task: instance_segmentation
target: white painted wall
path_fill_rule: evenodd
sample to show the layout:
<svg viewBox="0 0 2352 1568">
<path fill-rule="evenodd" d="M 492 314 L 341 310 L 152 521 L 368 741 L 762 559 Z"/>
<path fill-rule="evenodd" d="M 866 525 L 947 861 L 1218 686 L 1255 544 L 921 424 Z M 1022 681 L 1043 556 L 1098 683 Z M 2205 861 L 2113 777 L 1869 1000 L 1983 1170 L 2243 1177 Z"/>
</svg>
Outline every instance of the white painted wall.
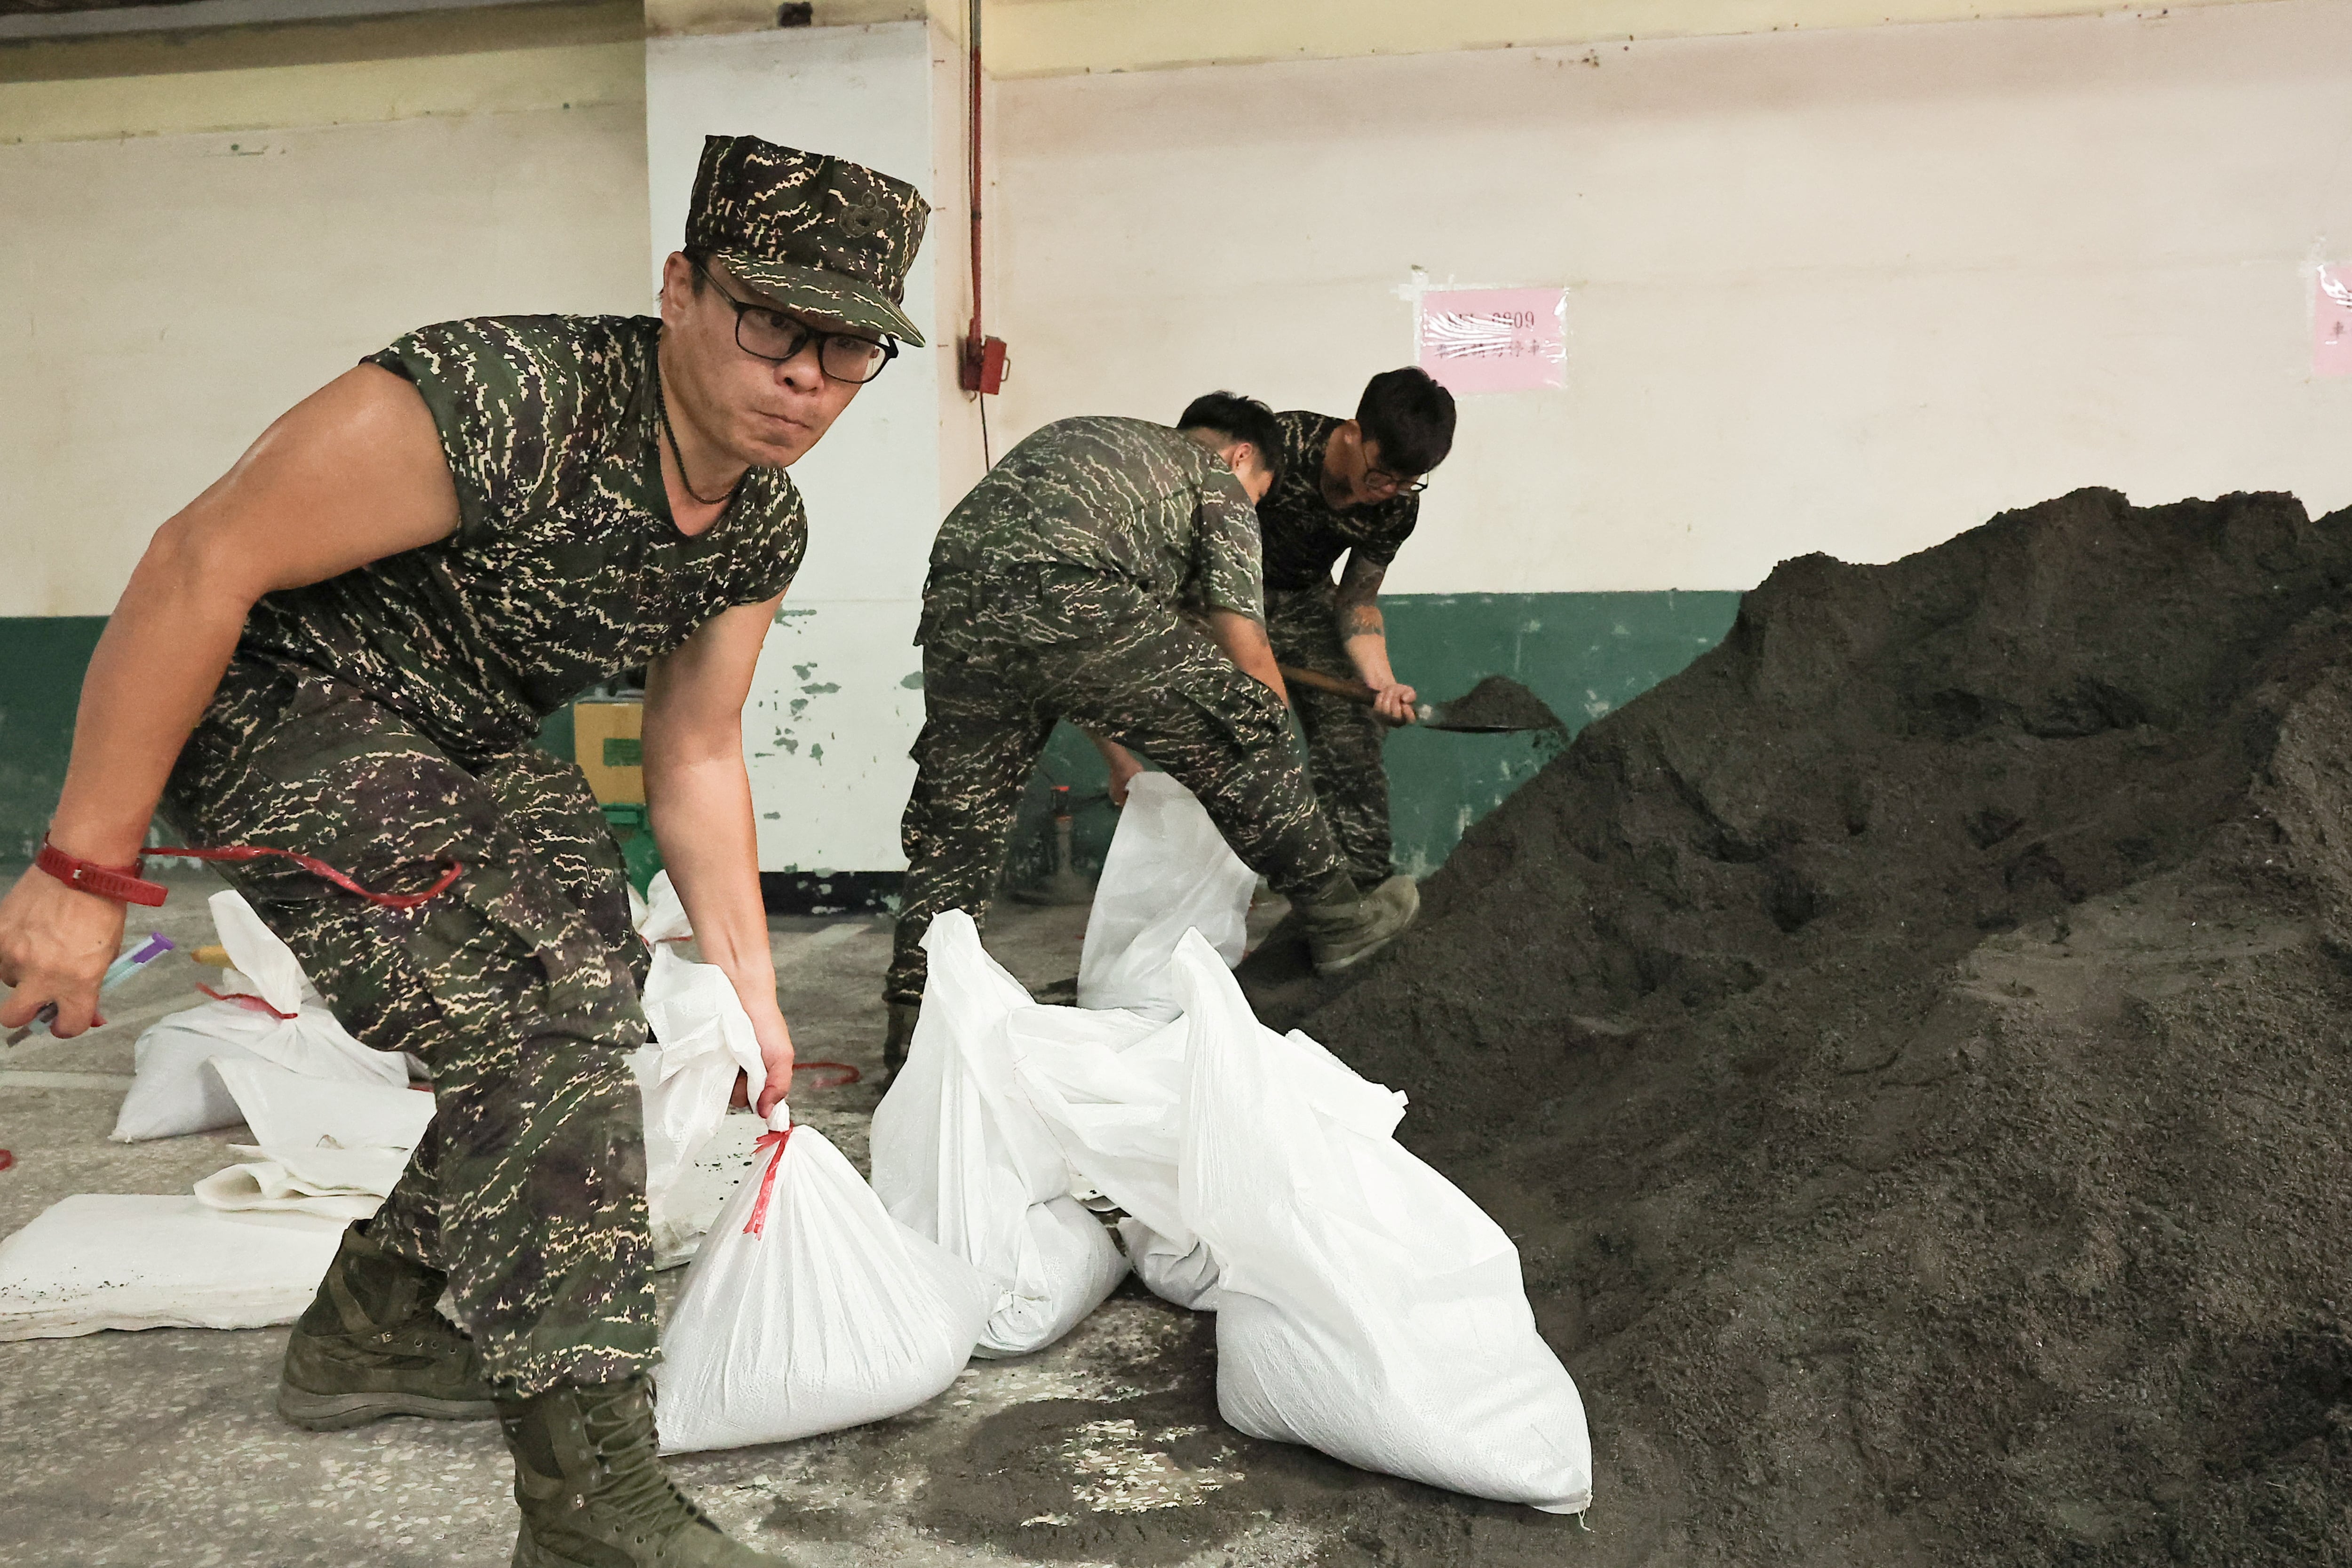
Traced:
<svg viewBox="0 0 2352 1568">
<path fill-rule="evenodd" d="M 643 111 L 635 102 L 510 112 L 459 113 L 336 126 L 0 144 L 0 540 L 9 556 L 9 595 L 0 615 L 107 615 L 154 528 L 220 475 L 278 414 L 373 351 L 421 323 L 497 311 L 645 311 Z"/>
<path fill-rule="evenodd" d="M 1078 411 L 1171 418 L 1198 391 L 1229 384 L 1286 405 L 1347 412 L 1368 374 L 1409 360 L 1411 268 L 1465 285 L 1570 285 L 1568 388 L 1465 400 L 1457 452 L 1427 494 L 1423 529 L 1389 579 L 1398 593 L 1742 587 L 1803 551 L 1881 562 L 1936 542 L 2004 509 L 2098 483 L 2150 502 L 2252 487 L 2296 490 L 2316 510 L 2352 502 L 2352 383 L 2308 376 L 2306 265 L 2352 256 L 2352 5 L 2288 0 L 2167 14 L 1945 25 L 1051 78 L 997 86 L 992 325 L 1013 348 L 998 440 Z"/>
<path fill-rule="evenodd" d="M 939 380 L 951 374 L 952 335 L 933 332 L 931 349 L 908 352 L 860 394 L 820 446 L 792 470 L 807 500 L 811 538 L 805 563 L 764 649 L 745 721 L 763 870 L 880 870 L 904 868 L 897 830 L 914 772 L 907 752 L 920 725 L 919 654 L 912 644 L 930 542 L 940 516 L 947 409 Z M 654 39 L 647 44 L 647 134 L 654 269 L 679 243 L 704 135 L 738 132 L 848 158 L 912 184 L 940 206 L 933 175 L 935 68 L 929 31 L 919 23 Z M 906 308 L 919 323 L 939 320 L 934 274 L 962 233 L 950 214 L 935 224 L 908 280 Z"/>
</svg>

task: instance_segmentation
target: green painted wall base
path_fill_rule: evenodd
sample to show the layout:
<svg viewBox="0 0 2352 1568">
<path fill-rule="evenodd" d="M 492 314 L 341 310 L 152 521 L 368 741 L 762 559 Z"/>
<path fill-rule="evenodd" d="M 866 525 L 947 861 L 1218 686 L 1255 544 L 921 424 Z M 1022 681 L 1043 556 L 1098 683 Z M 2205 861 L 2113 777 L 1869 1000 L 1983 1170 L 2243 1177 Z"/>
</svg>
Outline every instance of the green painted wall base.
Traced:
<svg viewBox="0 0 2352 1568">
<path fill-rule="evenodd" d="M 1395 595 L 1383 598 L 1395 668 L 1428 701 L 1460 696 L 1486 674 L 1505 674 L 1530 687 L 1574 731 L 1677 672 L 1727 632 L 1741 596 L 1737 592 Z M 0 617 L 0 858 L 30 856 L 44 830 L 64 778 L 82 676 L 105 621 L 100 617 Z M 1466 828 L 1538 769 L 1559 743 L 1549 737 L 1461 735 L 1407 730 L 1393 734 L 1387 747 L 1398 867 L 1423 876 L 1442 863 Z M 1069 784 L 1077 869 L 1097 873 L 1117 819 L 1104 795 L 1105 769 L 1087 740 L 1063 725 L 1054 735 L 1024 803 L 1008 880 L 1016 887 L 1041 881 L 1052 866 L 1054 784 Z M 571 754 L 569 710 L 551 718 L 541 741 L 560 754 Z"/>
<path fill-rule="evenodd" d="M 0 616 L 0 858 L 30 858 L 37 849 L 64 781 L 82 679 L 105 622 L 105 617 L 42 617 Z"/>
<path fill-rule="evenodd" d="M 1684 668 L 1727 633 L 1742 596 L 1737 592 L 1665 592 L 1382 596 L 1393 668 L 1428 701 L 1461 696 L 1486 674 L 1506 675 L 1530 688 L 1574 731 Z M 1436 869 L 1468 828 L 1555 755 L 1561 742 L 1551 735 L 1480 735 L 1402 729 L 1387 744 L 1396 865 L 1419 877 Z M 1024 804 L 1007 881 L 1017 888 L 1040 881 L 1052 868 L 1052 784 L 1071 785 L 1076 868 L 1087 876 L 1097 875 L 1117 820 L 1103 793 L 1107 773 L 1088 741 L 1066 725 L 1057 728 Z"/>
<path fill-rule="evenodd" d="M 1728 632 L 1742 596 L 1735 591 L 1384 596 L 1393 668 L 1428 701 L 1461 696 L 1486 675 L 1507 675 L 1531 689 L 1574 732 L 1679 671 Z M 1541 767 L 1562 743 L 1553 736 L 1459 734 L 1404 728 L 1387 742 L 1396 868 L 1422 877 L 1436 869 L 1470 826 Z"/>
</svg>

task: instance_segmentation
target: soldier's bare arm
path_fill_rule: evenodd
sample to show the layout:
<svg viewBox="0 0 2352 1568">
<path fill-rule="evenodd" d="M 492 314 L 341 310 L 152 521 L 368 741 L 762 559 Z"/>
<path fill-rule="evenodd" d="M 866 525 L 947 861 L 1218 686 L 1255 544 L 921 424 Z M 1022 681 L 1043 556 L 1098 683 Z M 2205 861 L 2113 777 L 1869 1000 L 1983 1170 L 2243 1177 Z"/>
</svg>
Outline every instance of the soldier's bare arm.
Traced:
<svg viewBox="0 0 2352 1568">
<path fill-rule="evenodd" d="M 1212 637 L 1241 670 L 1270 688 L 1286 707 L 1291 701 L 1262 621 L 1233 610 L 1211 609 L 1203 616 Z"/>
<path fill-rule="evenodd" d="M 778 599 L 729 610 L 703 625 L 678 649 L 649 667 L 644 722 L 644 777 L 653 831 L 705 959 L 726 973 L 755 1028 L 768 1071 L 768 1086 L 756 1109 L 764 1116 L 789 1093 L 793 1051 L 789 1029 L 778 1005 L 768 929 L 759 885 L 754 814 L 742 749 L 742 711 L 762 642 L 782 601 Z"/>
<path fill-rule="evenodd" d="M 265 593 L 315 582 L 447 535 L 457 524 L 457 495 L 430 413 L 413 385 L 375 366 L 356 366 L 278 419 L 226 475 L 156 531 L 110 619 L 85 679 L 67 778 L 50 838 L 64 852 L 112 867 L 132 862 L 175 757 L 216 689 L 252 604 Z M 47 1002 L 58 1005 L 54 1033 L 68 1037 L 87 1027 L 94 1013 L 97 981 L 121 944 L 123 907 L 30 869 L 0 903 L 0 980 L 16 988 L 0 1012 L 0 1028 L 27 1022 Z"/>
<path fill-rule="evenodd" d="M 1341 644 L 1364 683 L 1375 692 L 1374 709 L 1392 722 L 1403 723 L 1411 721 L 1417 694 L 1413 688 L 1396 680 L 1389 658 L 1383 616 L 1377 602 L 1386 568 L 1351 550 L 1337 590 L 1336 606 Z"/>
</svg>

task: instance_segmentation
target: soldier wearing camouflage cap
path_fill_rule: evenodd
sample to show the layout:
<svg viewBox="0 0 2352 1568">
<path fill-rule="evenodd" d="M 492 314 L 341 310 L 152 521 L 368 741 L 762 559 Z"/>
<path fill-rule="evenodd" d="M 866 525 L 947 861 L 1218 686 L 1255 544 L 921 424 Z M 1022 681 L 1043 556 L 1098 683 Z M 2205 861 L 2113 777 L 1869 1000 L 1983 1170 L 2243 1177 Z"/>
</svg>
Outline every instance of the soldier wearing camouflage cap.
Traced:
<svg viewBox="0 0 2352 1568">
<path fill-rule="evenodd" d="M 324 1430 L 394 1415 L 500 1418 L 516 1464 L 517 1565 L 751 1564 L 777 1561 L 730 1542 L 675 1488 L 657 1461 L 646 1373 L 656 1354 L 641 1102 L 625 1057 L 646 1038 L 635 985 L 644 970 L 618 851 L 580 771 L 532 745 L 541 720 L 593 683 L 646 666 L 645 771 L 653 829 L 706 957 L 726 972 L 758 1035 L 767 1070 L 763 1111 L 789 1087 L 793 1047 L 776 1002 L 740 733 L 757 652 L 805 549 L 805 513 L 787 471 L 918 330 L 901 302 L 929 209 L 911 187 L 850 163 L 735 136 L 706 142 L 683 249 L 667 259 L 658 318 L 522 317 L 451 321 L 414 331 L 329 384 L 277 421 L 224 479 L 159 530 L 110 619 L 86 680 L 72 761 L 43 860 L 0 901 L 0 1027 L 54 1004 L 58 1036 L 84 1030 L 123 929 L 121 897 L 140 897 L 139 848 L 156 808 L 194 845 L 257 845 L 318 857 L 373 889 L 417 890 L 456 865 L 455 886 L 413 908 L 383 907 L 280 858 L 239 863 L 226 873 L 361 1041 L 420 1056 L 434 1074 L 435 1121 L 382 1211 L 349 1231 L 315 1302 L 290 1336 L 278 1406 L 297 1425 Z"/>
</svg>

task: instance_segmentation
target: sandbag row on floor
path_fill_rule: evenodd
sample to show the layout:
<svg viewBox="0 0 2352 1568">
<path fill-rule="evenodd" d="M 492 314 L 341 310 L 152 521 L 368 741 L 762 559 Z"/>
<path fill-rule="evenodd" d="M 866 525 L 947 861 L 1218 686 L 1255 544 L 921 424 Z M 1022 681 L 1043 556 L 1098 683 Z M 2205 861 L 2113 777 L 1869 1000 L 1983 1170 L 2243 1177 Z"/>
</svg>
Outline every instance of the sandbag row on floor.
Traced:
<svg viewBox="0 0 2352 1568">
<path fill-rule="evenodd" d="M 1060 1339 L 1118 1286 L 1128 1264 L 1101 1220 L 1083 1205 L 1055 1140 L 1013 1077 L 1033 1035 L 1041 1052 L 1062 1041 L 1134 1047 L 1163 1027 L 1139 1012 L 1042 1007 L 982 950 L 971 919 L 958 910 L 933 923 L 923 1025 L 872 1126 L 876 1185 L 869 1187 L 819 1132 L 779 1121 L 695 1258 L 666 1333 L 656 1409 L 663 1448 L 672 1451 L 782 1441 L 897 1415 L 941 1393 L 972 1356 L 1024 1354 Z M 1165 1017 L 1177 1010 L 1167 975 L 1169 954 L 1195 924 L 1217 931 L 1238 961 L 1253 878 L 1222 844 L 1197 802 L 1162 774 L 1136 780 L 1089 923 L 1079 986 L 1095 1002 L 1119 997 Z M 681 1062 L 663 1088 L 694 1070 Z"/>
<path fill-rule="evenodd" d="M 896 1216 L 973 1264 L 998 1296 L 981 1350 L 1008 1353 L 1048 1344 L 1101 1300 L 1130 1259 L 1148 1287 L 1178 1304 L 1218 1312 L 1220 1413 L 1248 1435 L 1309 1446 L 1360 1467 L 1552 1511 L 1581 1511 L 1591 1501 L 1590 1439 L 1579 1390 L 1537 1330 L 1510 1239 L 1459 1190 L 1393 1140 L 1404 1097 L 1365 1080 L 1304 1034 L 1277 1035 L 1257 1023 L 1221 953 L 1196 932 L 1178 943 L 1160 986 L 1182 1009 L 1165 1026 L 1130 1013 L 1040 1007 L 984 952 L 970 918 L 953 910 L 932 922 L 925 1005 L 908 1064 L 876 1115 L 874 1185 Z M 1057 1272 L 1040 1237 L 1061 1234 L 1074 1253 L 1105 1234 L 1080 1197 L 1121 1209 L 1121 1265 Z"/>
</svg>

